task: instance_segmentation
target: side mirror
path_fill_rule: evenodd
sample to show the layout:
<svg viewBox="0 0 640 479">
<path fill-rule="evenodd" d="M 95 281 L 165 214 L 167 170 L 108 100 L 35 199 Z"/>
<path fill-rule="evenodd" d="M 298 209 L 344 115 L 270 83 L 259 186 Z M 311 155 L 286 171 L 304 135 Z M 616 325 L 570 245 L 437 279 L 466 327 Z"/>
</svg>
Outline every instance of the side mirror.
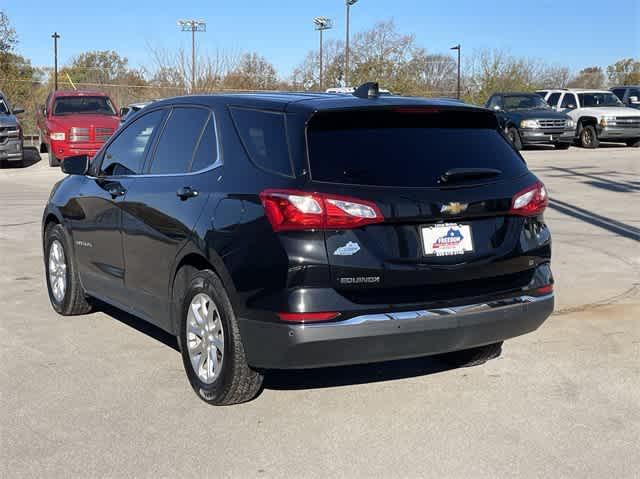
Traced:
<svg viewBox="0 0 640 479">
<path fill-rule="evenodd" d="M 20 114 L 25 112 L 25 110 L 23 108 L 19 107 L 14 107 L 12 111 L 13 111 L 13 114 Z"/>
<path fill-rule="evenodd" d="M 61 168 L 64 173 L 71 175 L 78 175 L 83 176 L 88 172 L 89 166 L 89 157 L 86 155 L 79 155 L 65 158 L 62 162 Z"/>
<path fill-rule="evenodd" d="M 502 109 L 499 105 L 495 105 L 493 108 L 494 111 L 501 111 Z"/>
<path fill-rule="evenodd" d="M 637 96 L 630 96 L 629 98 L 629 102 L 635 104 L 636 104 L 640 103 L 639 97 Z"/>
<path fill-rule="evenodd" d="M 119 116 L 122 118 L 123 117 L 128 113 L 129 109 L 128 107 L 121 107 L 119 112 Z"/>
</svg>

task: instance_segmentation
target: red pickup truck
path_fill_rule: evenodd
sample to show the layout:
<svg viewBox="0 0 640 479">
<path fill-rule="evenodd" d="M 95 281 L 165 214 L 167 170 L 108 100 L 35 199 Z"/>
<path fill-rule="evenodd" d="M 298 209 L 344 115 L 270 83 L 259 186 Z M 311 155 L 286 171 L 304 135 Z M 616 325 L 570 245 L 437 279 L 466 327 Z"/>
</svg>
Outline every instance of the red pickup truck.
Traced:
<svg viewBox="0 0 640 479">
<path fill-rule="evenodd" d="M 38 112 L 37 121 L 40 143 L 40 152 L 49 154 L 49 166 L 59 166 L 61 161 L 70 156 L 83 155 L 94 156 L 104 143 L 118 128 L 120 119 L 115 104 L 107 94 L 94 91 L 57 91 L 49 94 L 45 103 Z"/>
</svg>

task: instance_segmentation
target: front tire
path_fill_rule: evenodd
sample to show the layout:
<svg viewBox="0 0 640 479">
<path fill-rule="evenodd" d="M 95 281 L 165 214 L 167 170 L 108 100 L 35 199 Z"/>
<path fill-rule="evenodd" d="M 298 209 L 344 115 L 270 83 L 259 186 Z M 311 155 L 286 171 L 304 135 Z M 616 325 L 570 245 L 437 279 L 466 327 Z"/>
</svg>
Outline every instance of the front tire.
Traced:
<svg viewBox="0 0 640 479">
<path fill-rule="evenodd" d="M 203 401 L 213 405 L 228 405 L 241 403 L 252 400 L 261 390 L 263 375 L 248 366 L 237 321 L 229 297 L 219 277 L 211 271 L 205 270 L 193 274 L 182 302 L 179 341 L 184 368 L 192 388 Z"/>
<path fill-rule="evenodd" d="M 594 149 L 599 147 L 599 140 L 595 128 L 591 125 L 587 125 L 582 128 L 580 135 L 580 143 L 583 148 Z"/>
<path fill-rule="evenodd" d="M 509 139 L 515 148 L 516 150 L 521 151 L 523 146 L 521 138 L 517 129 L 513 127 L 512 127 L 507 130 L 507 135 Z"/>
<path fill-rule="evenodd" d="M 450 365 L 456 367 L 470 367 L 483 364 L 490 360 L 498 357 L 501 355 L 503 342 L 496 343 L 469 349 L 442 354 L 438 358 Z"/>
<path fill-rule="evenodd" d="M 58 224 L 52 224 L 47 227 L 44 240 L 45 264 L 46 281 L 51 304 L 54 310 L 60 314 L 65 316 L 85 314 L 91 311 L 92 307 L 87 300 L 86 296 L 80 282 L 73 254 L 70 237 L 64 228 Z"/>
</svg>

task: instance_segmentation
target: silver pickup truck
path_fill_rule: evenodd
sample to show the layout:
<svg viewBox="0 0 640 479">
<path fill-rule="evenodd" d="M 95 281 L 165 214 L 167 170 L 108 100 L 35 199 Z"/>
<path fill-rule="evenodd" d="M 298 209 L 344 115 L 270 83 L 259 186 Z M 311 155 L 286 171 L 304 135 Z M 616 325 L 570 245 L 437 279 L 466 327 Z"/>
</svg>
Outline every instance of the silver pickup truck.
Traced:
<svg viewBox="0 0 640 479">
<path fill-rule="evenodd" d="M 5 162 L 22 163 L 23 159 L 23 133 L 19 122 L 15 115 L 23 112 L 24 110 L 20 108 L 12 108 L 10 104 L 2 92 L 0 90 L 0 164 L 4 164 Z"/>
</svg>

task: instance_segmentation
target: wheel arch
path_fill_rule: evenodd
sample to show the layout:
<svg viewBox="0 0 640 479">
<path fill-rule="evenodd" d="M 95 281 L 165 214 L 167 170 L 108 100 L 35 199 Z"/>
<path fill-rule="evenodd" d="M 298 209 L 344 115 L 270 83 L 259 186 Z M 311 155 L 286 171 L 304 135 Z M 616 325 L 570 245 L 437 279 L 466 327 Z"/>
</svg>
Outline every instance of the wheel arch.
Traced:
<svg viewBox="0 0 640 479">
<path fill-rule="evenodd" d="M 583 116 L 585 117 L 580 117 L 577 122 L 578 128 L 578 135 L 583 128 L 583 127 L 589 125 L 593 126 L 597 126 L 597 118 L 590 116 Z"/>
<path fill-rule="evenodd" d="M 180 253 L 174 263 L 171 274 L 168 294 L 170 299 L 171 308 L 170 321 L 171 333 L 178 334 L 180 309 L 181 299 L 188 286 L 189 271 L 199 271 L 208 269 L 214 272 L 221 280 L 231 300 L 233 306 L 236 312 L 241 305 L 232 279 L 223 261 L 216 253 L 206 254 L 199 250 L 190 242 Z"/>
</svg>

